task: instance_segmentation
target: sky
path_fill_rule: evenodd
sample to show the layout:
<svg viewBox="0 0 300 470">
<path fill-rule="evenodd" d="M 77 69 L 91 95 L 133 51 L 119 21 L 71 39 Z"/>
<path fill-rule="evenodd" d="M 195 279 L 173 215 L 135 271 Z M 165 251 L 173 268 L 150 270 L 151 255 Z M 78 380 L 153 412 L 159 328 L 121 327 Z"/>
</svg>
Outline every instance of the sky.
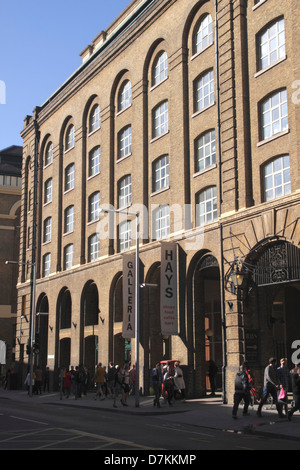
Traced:
<svg viewBox="0 0 300 470">
<path fill-rule="evenodd" d="M 99 32 L 106 29 L 131 2 L 131 0 L 30 0 L 0 0 L 0 151 L 12 145 L 22 145 L 21 133 L 26 115 L 32 115 L 35 107 L 43 104 L 73 73 L 83 63 L 79 54 L 89 45 Z"/>
</svg>

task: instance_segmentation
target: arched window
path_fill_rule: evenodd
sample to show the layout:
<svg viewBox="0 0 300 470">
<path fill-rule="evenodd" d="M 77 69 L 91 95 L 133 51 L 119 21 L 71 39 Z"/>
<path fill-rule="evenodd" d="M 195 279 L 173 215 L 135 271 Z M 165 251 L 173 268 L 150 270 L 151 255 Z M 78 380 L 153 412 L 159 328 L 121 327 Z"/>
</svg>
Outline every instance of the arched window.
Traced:
<svg viewBox="0 0 300 470">
<path fill-rule="evenodd" d="M 97 103 L 96 105 L 94 105 L 91 111 L 89 121 L 89 132 L 92 132 L 96 130 L 101 126 L 100 107 Z"/>
<path fill-rule="evenodd" d="M 169 155 L 163 155 L 155 160 L 152 167 L 153 169 L 153 192 L 158 191 L 169 186 Z"/>
<path fill-rule="evenodd" d="M 164 101 L 153 110 L 153 138 L 157 137 L 164 134 L 168 132 L 169 128 L 168 102 L 169 101 Z"/>
<path fill-rule="evenodd" d="M 95 261 L 97 260 L 99 256 L 100 242 L 100 238 L 98 233 L 91 235 L 88 240 L 88 261 L 90 262 Z"/>
<path fill-rule="evenodd" d="M 288 129 L 288 112 L 287 95 L 287 91 L 288 90 L 284 89 L 276 92 L 269 96 L 261 103 L 260 108 L 260 127 L 261 139 L 264 140 L 273 136 L 280 132 L 284 131 Z"/>
<path fill-rule="evenodd" d="M 120 209 L 129 206 L 131 203 L 131 175 L 127 175 L 121 179 L 118 185 L 118 208 Z"/>
<path fill-rule="evenodd" d="M 132 88 L 130 80 L 126 80 L 122 85 L 119 92 L 118 101 L 118 112 L 122 111 L 131 105 L 132 101 Z"/>
<path fill-rule="evenodd" d="M 162 205 L 153 211 L 153 230 L 152 235 L 153 233 L 153 239 L 158 240 L 166 238 L 170 235 L 170 209 L 168 205 Z"/>
<path fill-rule="evenodd" d="M 202 226 L 206 224 L 217 220 L 217 205 L 216 186 L 212 186 L 202 191 L 196 195 L 196 226 Z"/>
<path fill-rule="evenodd" d="M 118 159 L 120 159 L 127 156 L 131 154 L 132 142 L 132 133 L 131 124 L 120 131 L 118 135 Z"/>
<path fill-rule="evenodd" d="M 64 216 L 64 233 L 68 233 L 73 231 L 74 229 L 74 206 L 72 205 L 65 209 Z"/>
<path fill-rule="evenodd" d="M 213 23 L 212 18 L 210 14 L 206 14 L 201 20 L 198 28 L 195 35 L 194 42 L 194 54 L 196 54 L 200 52 L 213 43 Z"/>
<path fill-rule="evenodd" d="M 97 146 L 90 151 L 89 156 L 89 163 L 88 176 L 90 177 L 100 173 L 101 150 L 100 146 Z"/>
<path fill-rule="evenodd" d="M 216 163 L 216 153 L 215 134 L 215 130 L 211 130 L 203 134 L 196 140 L 195 145 L 195 171 L 198 172 L 202 171 L 208 168 Z"/>
<path fill-rule="evenodd" d="M 263 166 L 263 189 L 264 201 L 269 201 L 277 198 L 291 193 L 290 161 L 289 155 L 282 155 L 284 156 L 277 157 Z"/>
<path fill-rule="evenodd" d="M 168 77 L 168 58 L 167 53 L 164 51 L 159 53 L 155 61 L 153 66 L 152 77 L 152 86 L 154 86 L 160 83 Z"/>
<path fill-rule="evenodd" d="M 68 128 L 66 133 L 65 146 L 66 150 L 68 150 L 74 147 L 75 145 L 75 129 L 74 125 L 71 124 Z"/>
<path fill-rule="evenodd" d="M 51 142 L 49 142 L 46 147 L 45 154 L 45 163 L 44 161 L 45 166 L 51 164 L 53 160 L 53 143 Z"/>
<path fill-rule="evenodd" d="M 284 20 L 285 19 L 281 18 L 265 28 L 258 36 L 258 63 L 259 71 L 271 65 L 275 62 L 285 57 L 285 27 Z"/>
<path fill-rule="evenodd" d="M 98 191 L 94 193 L 89 197 L 88 206 L 88 221 L 91 222 L 99 219 L 100 209 L 100 192 Z"/>
<path fill-rule="evenodd" d="M 195 112 L 200 111 L 204 109 L 214 103 L 214 74 L 213 70 L 209 70 L 201 75 L 195 82 L 194 86 L 195 98 Z"/>
</svg>

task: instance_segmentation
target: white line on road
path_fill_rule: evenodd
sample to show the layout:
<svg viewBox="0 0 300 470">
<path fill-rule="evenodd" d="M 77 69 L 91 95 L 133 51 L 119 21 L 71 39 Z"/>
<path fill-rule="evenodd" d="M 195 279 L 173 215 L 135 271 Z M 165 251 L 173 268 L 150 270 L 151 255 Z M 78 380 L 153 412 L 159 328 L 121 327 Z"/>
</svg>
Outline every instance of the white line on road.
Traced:
<svg viewBox="0 0 300 470">
<path fill-rule="evenodd" d="M 47 425 L 49 424 L 47 423 L 42 422 L 29 419 L 27 419 L 15 416 L 9 416 L 12 418 L 21 420 L 30 422 L 38 424 Z"/>
</svg>

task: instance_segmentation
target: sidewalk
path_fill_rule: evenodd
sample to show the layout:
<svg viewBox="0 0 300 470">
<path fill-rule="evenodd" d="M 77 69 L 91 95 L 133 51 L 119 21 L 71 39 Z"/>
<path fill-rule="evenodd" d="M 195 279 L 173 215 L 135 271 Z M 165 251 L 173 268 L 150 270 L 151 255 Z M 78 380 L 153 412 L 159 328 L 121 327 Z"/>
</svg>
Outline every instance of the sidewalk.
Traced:
<svg viewBox="0 0 300 470">
<path fill-rule="evenodd" d="M 12 400 L 27 403 L 39 403 L 75 407 L 86 407 L 111 413 L 119 413 L 138 416 L 155 416 L 171 422 L 183 425 L 188 425 L 239 433 L 250 433 L 293 440 L 300 442 L 300 413 L 296 411 L 290 423 L 286 418 L 279 418 L 275 407 L 265 406 L 262 411 L 262 419 L 256 416 L 257 406 L 249 409 L 250 416 L 242 417 L 242 407 L 239 408 L 237 421 L 232 418 L 232 405 L 223 405 L 221 396 L 187 400 L 185 403 L 177 402 L 171 407 L 161 401 L 161 408 L 153 407 L 153 397 L 140 397 L 139 407 L 135 407 L 135 396 L 130 396 L 128 402 L 129 407 L 125 407 L 118 401 L 117 408 L 113 408 L 113 399 L 107 398 L 102 401 L 94 399 L 95 394 L 91 392 L 79 399 L 60 397 L 60 393 L 47 393 L 30 397 L 26 391 L 13 391 L 0 389 L 0 400 Z"/>
</svg>

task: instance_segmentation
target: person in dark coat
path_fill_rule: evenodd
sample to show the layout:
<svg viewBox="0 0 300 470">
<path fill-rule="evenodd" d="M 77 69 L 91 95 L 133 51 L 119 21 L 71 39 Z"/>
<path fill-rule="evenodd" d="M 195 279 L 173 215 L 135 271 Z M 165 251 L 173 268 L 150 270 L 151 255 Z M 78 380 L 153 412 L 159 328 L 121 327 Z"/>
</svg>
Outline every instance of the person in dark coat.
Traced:
<svg viewBox="0 0 300 470">
<path fill-rule="evenodd" d="M 300 365 L 298 365 L 296 371 L 297 372 L 292 375 L 292 388 L 294 401 L 294 405 L 288 413 L 288 420 L 290 421 L 295 411 L 300 410 Z"/>
<path fill-rule="evenodd" d="M 236 375 L 235 380 L 234 406 L 232 412 L 232 417 L 237 420 L 237 415 L 238 407 L 241 401 L 244 400 L 243 416 L 248 416 L 248 409 L 250 401 L 250 386 L 248 376 L 245 369 L 246 369 L 245 364 L 242 364 L 239 371 Z"/>
</svg>

